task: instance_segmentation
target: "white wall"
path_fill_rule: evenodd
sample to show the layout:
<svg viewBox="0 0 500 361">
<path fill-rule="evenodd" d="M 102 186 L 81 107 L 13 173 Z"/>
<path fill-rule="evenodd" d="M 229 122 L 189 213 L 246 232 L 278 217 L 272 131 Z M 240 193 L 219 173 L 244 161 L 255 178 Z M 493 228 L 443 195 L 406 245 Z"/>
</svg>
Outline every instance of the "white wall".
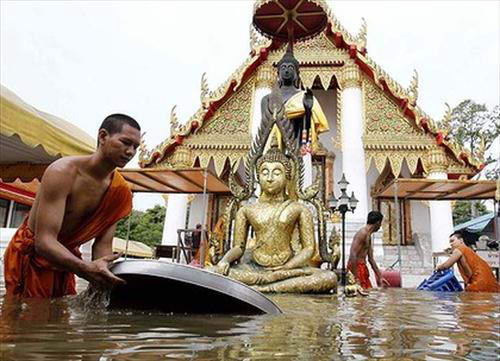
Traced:
<svg viewBox="0 0 500 361">
<path fill-rule="evenodd" d="M 411 225 L 413 233 L 426 234 L 430 234 L 430 220 L 429 205 L 424 201 L 410 201 L 411 211 L 411 217 L 412 223 Z"/>
<path fill-rule="evenodd" d="M 318 137 L 324 147 L 335 154 L 334 169 L 334 188 L 337 198 L 340 194 L 338 189 L 337 182 L 342 178 L 342 154 L 341 149 L 334 148 L 334 139 L 338 138 L 337 117 L 337 90 L 314 90 L 313 93 L 320 104 L 328 120 L 329 130 Z"/>
</svg>

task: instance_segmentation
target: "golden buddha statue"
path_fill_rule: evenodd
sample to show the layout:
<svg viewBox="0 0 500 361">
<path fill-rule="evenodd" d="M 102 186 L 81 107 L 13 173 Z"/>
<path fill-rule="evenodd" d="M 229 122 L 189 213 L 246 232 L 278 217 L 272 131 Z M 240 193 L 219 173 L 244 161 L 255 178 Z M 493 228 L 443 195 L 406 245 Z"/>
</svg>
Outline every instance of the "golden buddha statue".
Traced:
<svg viewBox="0 0 500 361">
<path fill-rule="evenodd" d="M 313 267 L 313 256 L 317 251 L 314 233 L 313 215 L 307 206 L 292 196 L 294 166 L 292 158 L 287 156 L 275 144 L 262 156 L 256 162 L 256 176 L 261 188 L 261 194 L 256 203 L 243 205 L 236 213 L 233 245 L 213 269 L 217 272 L 252 286 L 262 292 L 321 293 L 328 292 L 336 288 L 337 278 L 334 272 Z M 255 236 L 251 243 L 248 239 L 250 226 Z"/>
<path fill-rule="evenodd" d="M 365 292 L 363 288 L 357 283 L 355 278 L 352 272 L 348 271 L 347 276 L 347 280 L 346 284 L 344 288 L 344 293 L 346 297 L 354 297 L 358 294 L 362 296 L 368 296 L 368 293 Z"/>
</svg>

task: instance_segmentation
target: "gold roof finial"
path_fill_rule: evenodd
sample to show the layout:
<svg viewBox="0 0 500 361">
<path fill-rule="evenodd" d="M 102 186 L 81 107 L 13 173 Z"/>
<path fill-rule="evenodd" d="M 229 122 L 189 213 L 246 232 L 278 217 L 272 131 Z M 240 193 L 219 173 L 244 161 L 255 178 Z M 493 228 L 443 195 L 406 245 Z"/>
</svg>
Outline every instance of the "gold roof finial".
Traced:
<svg viewBox="0 0 500 361">
<path fill-rule="evenodd" d="M 202 75 L 201 80 L 201 90 L 200 99 L 202 104 L 205 105 L 206 102 L 209 96 L 209 92 L 208 82 L 206 77 L 206 73 L 205 71 Z"/>
<path fill-rule="evenodd" d="M 250 47 L 251 51 L 255 49 L 257 47 L 258 41 L 257 32 L 253 24 L 250 24 L 250 29 L 249 33 L 250 37 Z"/>
<path fill-rule="evenodd" d="M 139 161 L 142 161 L 148 158 L 150 152 L 147 149 L 145 142 L 145 136 L 146 132 L 143 132 L 141 135 L 139 149 Z"/>
<path fill-rule="evenodd" d="M 362 18 L 362 24 L 357 36 L 356 37 L 356 42 L 360 49 L 360 50 L 365 49 L 366 49 L 367 43 L 367 23 L 365 18 Z"/>
<path fill-rule="evenodd" d="M 477 150 L 475 155 L 480 162 L 482 163 L 485 161 L 485 157 L 486 147 L 484 135 L 480 134 L 479 136 L 480 138 L 480 142 Z"/>
<path fill-rule="evenodd" d="M 179 127 L 179 123 L 176 112 L 176 105 L 174 105 L 171 111 L 170 118 L 170 134 L 171 136 L 178 131 Z"/>
<path fill-rule="evenodd" d="M 439 123 L 439 125 L 440 129 L 445 137 L 449 135 L 449 133 L 451 122 L 452 114 L 452 110 L 449 104 L 445 102 L 445 105 L 447 109 L 442 119 Z"/>
<path fill-rule="evenodd" d="M 418 72 L 414 69 L 413 77 L 412 77 L 408 90 L 409 97 L 409 101 L 412 106 L 415 106 L 418 98 L 418 83 L 419 79 L 418 76 Z"/>
</svg>

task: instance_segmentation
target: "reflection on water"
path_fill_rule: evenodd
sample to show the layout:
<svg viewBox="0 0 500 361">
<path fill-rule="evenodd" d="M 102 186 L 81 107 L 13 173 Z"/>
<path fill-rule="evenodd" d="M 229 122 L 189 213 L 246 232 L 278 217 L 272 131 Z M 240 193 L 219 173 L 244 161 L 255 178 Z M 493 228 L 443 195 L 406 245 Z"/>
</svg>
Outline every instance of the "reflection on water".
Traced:
<svg viewBox="0 0 500 361">
<path fill-rule="evenodd" d="M 407 359 L 444 360 L 452 359 L 475 360 L 497 360 L 497 351 L 500 346 L 499 306 L 500 294 L 441 294 L 403 289 L 371 290 L 369 297 L 349 299 L 339 296 L 303 296 L 279 295 L 270 297 L 283 308 L 284 314 L 279 316 L 201 316 L 177 315 L 128 311 L 107 311 L 96 306 L 86 308 L 74 298 L 54 300 L 30 300 L 22 302 L 3 299 L 0 327 L 0 360 L 143 360 L 174 359 L 201 360 L 305 360 L 366 359 L 403 360 Z"/>
</svg>

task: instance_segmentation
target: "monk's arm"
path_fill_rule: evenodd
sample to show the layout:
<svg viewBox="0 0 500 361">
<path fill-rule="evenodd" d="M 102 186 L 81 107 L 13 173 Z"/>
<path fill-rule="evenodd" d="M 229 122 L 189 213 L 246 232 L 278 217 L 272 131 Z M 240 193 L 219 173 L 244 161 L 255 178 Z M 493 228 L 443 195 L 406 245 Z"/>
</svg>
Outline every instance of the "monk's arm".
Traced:
<svg viewBox="0 0 500 361">
<path fill-rule="evenodd" d="M 84 261 L 74 255 L 63 245 L 59 242 L 58 238 L 64 217 L 65 212 L 66 200 L 70 193 L 73 182 L 74 173 L 68 168 L 54 162 L 45 172 L 40 189 L 40 197 L 36 215 L 35 236 L 34 244 L 36 253 L 44 257 L 56 266 L 65 270 L 76 274 L 92 283 L 103 285 L 115 283 L 123 283 L 124 281 L 112 274 L 108 269 L 108 264 L 118 257 L 112 255 L 104 257 L 98 260 L 91 262 Z"/>
<path fill-rule="evenodd" d="M 359 257 L 358 256 L 359 254 L 362 250 L 364 239 L 367 237 L 359 231 L 355 234 L 355 235 L 353 239 L 353 243 L 351 247 L 351 251 L 349 257 L 350 269 L 356 280 L 359 281 L 358 272 L 357 266 Z"/>
<path fill-rule="evenodd" d="M 42 256 L 57 266 L 65 270 L 79 274 L 86 263 L 74 255 L 58 241 L 58 237 L 62 224 L 65 212 L 66 201 L 71 189 L 73 175 L 57 163 L 47 169 L 43 177 L 42 184 L 40 188 L 40 198 L 36 215 L 35 226 L 35 239 L 34 244 L 36 253 Z"/>
<path fill-rule="evenodd" d="M 382 277 L 380 270 L 374 258 L 373 253 L 373 249 L 371 241 L 372 240 L 368 237 L 367 241 L 368 243 L 368 259 L 371 266 L 375 274 L 377 281 L 381 279 Z"/>
<path fill-rule="evenodd" d="M 441 270 L 450 268 L 459 260 L 462 255 L 462 254 L 459 249 L 455 249 L 452 253 L 450 257 L 444 262 L 436 267 L 436 270 Z"/>
<path fill-rule="evenodd" d="M 117 227 L 117 223 L 115 223 L 103 232 L 103 233 L 96 237 L 94 242 L 92 246 L 92 260 L 95 260 L 105 256 L 111 255 L 112 253 L 113 238 Z"/>
<path fill-rule="evenodd" d="M 368 248 L 368 256 L 369 262 L 375 274 L 377 283 L 379 287 L 388 286 L 390 286 L 390 284 L 386 279 L 382 277 L 382 274 L 374 258 L 373 253 L 373 247 L 370 236 L 369 238 L 368 236 L 367 241 L 368 243 L 369 241 Z"/>
<path fill-rule="evenodd" d="M 282 266 L 279 268 L 286 269 L 291 269 L 308 266 L 309 262 L 313 255 L 314 251 L 314 222 L 311 214 L 308 209 L 304 209 L 300 212 L 299 219 L 299 226 L 300 236 L 302 244 L 302 249 Z"/>
</svg>

